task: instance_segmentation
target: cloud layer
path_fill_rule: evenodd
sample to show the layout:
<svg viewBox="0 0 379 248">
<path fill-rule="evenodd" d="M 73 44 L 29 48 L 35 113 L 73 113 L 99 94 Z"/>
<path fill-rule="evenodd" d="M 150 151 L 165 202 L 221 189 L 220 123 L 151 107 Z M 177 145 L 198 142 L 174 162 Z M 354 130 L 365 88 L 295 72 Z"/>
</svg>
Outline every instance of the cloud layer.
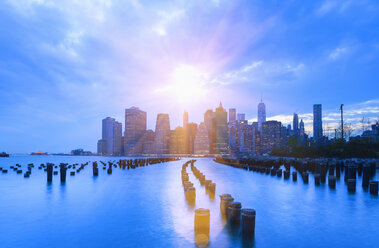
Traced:
<svg viewBox="0 0 379 248">
<path fill-rule="evenodd" d="M 123 121 L 124 108 L 137 106 L 148 112 L 148 126 L 153 129 L 157 113 L 169 112 L 173 128 L 181 124 L 183 110 L 190 111 L 190 121 L 201 122 L 206 109 L 216 107 L 221 100 L 226 108 L 234 107 L 251 119 L 256 118 L 257 105 L 262 95 L 266 104 L 268 115 L 288 122 L 290 114 L 297 111 L 305 119 L 307 131 L 312 132 L 310 114 L 314 103 L 322 103 L 325 110 L 324 121 L 333 126 L 338 118 L 338 108 L 341 103 L 345 103 L 347 121 L 357 123 L 365 115 L 373 120 L 377 118 L 379 44 L 374 30 L 378 25 L 379 4 L 374 1 L 325 1 L 321 2 L 238 0 L 189 1 L 97 0 L 64 0 L 60 1 L 44 0 L 7 0 L 0 3 L 0 104 L 2 111 L 0 118 L 0 149 L 12 152 L 28 152 L 34 150 L 65 152 L 78 147 L 96 151 L 96 140 L 100 137 L 101 119 L 109 115 Z"/>
</svg>

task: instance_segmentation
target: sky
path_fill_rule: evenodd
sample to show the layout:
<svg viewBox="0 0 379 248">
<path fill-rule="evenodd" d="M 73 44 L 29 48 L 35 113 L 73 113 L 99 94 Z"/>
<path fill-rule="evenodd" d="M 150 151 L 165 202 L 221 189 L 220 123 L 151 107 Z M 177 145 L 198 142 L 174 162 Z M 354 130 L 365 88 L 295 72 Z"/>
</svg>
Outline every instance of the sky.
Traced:
<svg viewBox="0 0 379 248">
<path fill-rule="evenodd" d="M 183 112 L 188 110 L 190 122 L 201 123 L 205 110 L 216 108 L 221 101 L 225 109 L 236 108 L 238 113 L 245 113 L 248 120 L 256 120 L 258 103 L 263 100 L 269 120 L 279 120 L 285 125 L 290 124 L 295 111 L 305 123 L 306 130 L 312 137 L 312 118 L 313 104 L 322 104 L 325 130 L 333 130 L 338 126 L 340 104 L 344 104 L 346 123 L 350 123 L 358 135 L 362 130 L 361 118 L 372 123 L 379 119 L 379 2 L 367 0 L 284 1 L 272 0 L 190 0 L 151 1 L 139 0 L 3 0 L 0 4 L 0 150 L 12 153 L 26 153 L 34 151 L 67 152 L 79 147 L 96 153 L 96 143 L 101 137 L 101 119 L 110 116 L 124 123 L 124 109 L 136 106 L 147 112 L 148 128 L 154 130 L 157 113 L 170 114 L 171 128 L 181 125 Z"/>
</svg>

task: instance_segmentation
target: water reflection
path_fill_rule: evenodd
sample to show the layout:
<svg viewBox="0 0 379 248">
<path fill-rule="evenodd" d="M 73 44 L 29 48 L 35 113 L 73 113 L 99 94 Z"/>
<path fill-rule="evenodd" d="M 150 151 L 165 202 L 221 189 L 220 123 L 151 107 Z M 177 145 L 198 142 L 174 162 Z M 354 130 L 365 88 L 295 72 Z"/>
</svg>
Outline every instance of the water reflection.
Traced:
<svg viewBox="0 0 379 248">
<path fill-rule="evenodd" d="M 113 175 L 107 175 L 107 171 L 100 168 L 99 177 L 93 177 L 92 167 L 88 166 L 75 176 L 68 175 L 66 184 L 60 184 L 58 176 L 53 177 L 53 183 L 46 184 L 46 172 L 34 168 L 30 179 L 25 179 L 11 170 L 9 174 L 0 174 L 0 200 L 3 210 L 0 217 L 0 231 L 7 238 L 2 241 L 1 247 L 22 247 L 38 240 L 42 246 L 54 247 L 81 246 L 102 247 L 106 246 L 119 247 L 124 245 L 131 247 L 192 247 L 207 242 L 209 247 L 306 247 L 311 243 L 318 247 L 374 247 L 379 242 L 379 238 L 375 232 L 379 217 L 378 196 L 370 195 L 369 190 L 361 187 L 361 176 L 356 178 L 356 192 L 349 195 L 342 172 L 338 181 L 336 169 L 336 188 L 332 189 L 323 184 L 315 186 L 313 173 L 309 173 L 309 184 L 304 184 L 300 173 L 298 183 L 256 172 L 241 170 L 217 164 L 210 159 L 199 159 L 194 164 L 201 173 L 198 177 L 190 169 L 190 163 L 186 169 L 189 179 L 196 191 L 196 200 L 192 202 L 185 198 L 181 177 L 182 165 L 186 160 L 131 170 L 113 168 Z M 222 215 L 219 197 L 212 195 L 201 183 L 201 175 L 217 183 L 217 195 L 228 192 L 245 207 L 253 207 L 257 212 L 255 239 L 243 238 L 241 225 L 233 230 L 227 223 L 226 217 Z M 202 236 L 195 236 L 194 222 L 196 208 L 210 209 L 210 227 L 208 241 Z M 54 157 L 49 160 L 57 164 L 62 161 L 72 163 L 100 160 L 107 162 L 108 158 L 98 157 Z M 27 163 L 14 160 L 2 163 L 3 167 L 9 168 L 10 164 Z M 38 163 L 38 157 L 25 157 L 23 161 Z M 114 235 L 115 228 L 129 235 Z M 67 220 L 64 225 L 51 225 Z M 22 240 L 18 233 L 23 229 Z M 21 212 L 28 213 L 20 217 Z M 50 238 L 46 240 L 46 232 Z"/>
</svg>

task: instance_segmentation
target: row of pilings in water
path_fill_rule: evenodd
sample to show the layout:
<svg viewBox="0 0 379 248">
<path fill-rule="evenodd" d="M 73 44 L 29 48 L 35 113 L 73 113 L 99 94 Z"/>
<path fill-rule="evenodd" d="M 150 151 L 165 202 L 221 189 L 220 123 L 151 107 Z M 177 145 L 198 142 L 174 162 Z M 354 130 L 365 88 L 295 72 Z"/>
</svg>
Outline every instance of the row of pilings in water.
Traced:
<svg viewBox="0 0 379 248">
<path fill-rule="evenodd" d="M 291 174 L 291 166 L 294 170 L 292 173 L 292 180 L 297 182 L 297 175 L 299 172 L 304 184 L 309 184 L 309 173 L 313 174 L 314 178 L 314 182 L 316 186 L 324 184 L 328 181 L 328 185 L 331 189 L 335 189 L 337 180 L 340 180 L 342 173 L 349 193 L 355 193 L 358 177 L 362 177 L 362 187 L 365 191 L 369 191 L 373 195 L 378 195 L 378 181 L 374 181 L 373 179 L 376 175 L 377 161 L 357 160 L 323 159 L 311 159 L 279 158 L 250 158 L 246 159 L 228 158 L 216 158 L 215 161 L 219 163 L 243 169 L 267 174 L 273 176 L 282 177 L 283 174 L 284 179 L 289 179 Z M 284 166 L 284 170 L 280 169 Z"/>
<path fill-rule="evenodd" d="M 254 238 L 255 230 L 255 222 L 256 210 L 249 208 L 242 209 L 242 204 L 234 200 L 234 198 L 229 194 L 222 194 L 220 197 L 220 210 L 221 218 L 227 221 L 228 228 L 238 231 L 240 229 L 242 237 L 250 240 Z M 215 196 L 216 184 L 211 181 L 213 180 L 207 180 L 205 175 L 193 165 L 197 160 L 190 160 L 183 164 L 181 172 L 183 188 L 185 193 L 185 197 L 188 203 L 193 206 L 196 200 L 196 190 L 189 178 L 189 176 L 186 169 L 189 164 L 193 173 L 203 187 L 205 185 L 206 193 L 211 198 Z M 194 225 L 195 241 L 198 246 L 203 247 L 207 246 L 209 241 L 210 225 L 210 209 L 198 208 L 194 212 Z"/>
<path fill-rule="evenodd" d="M 155 164 L 159 164 L 174 161 L 180 160 L 180 158 L 172 158 L 165 157 L 161 158 L 153 158 L 131 159 L 121 159 L 117 161 L 111 161 L 105 162 L 101 161 L 97 162 L 97 161 L 92 162 L 92 167 L 93 176 L 95 177 L 99 176 L 99 163 L 100 163 L 103 169 L 107 171 L 107 174 L 112 174 L 113 168 L 128 169 L 134 169 L 138 167 L 142 167 Z M 70 176 L 74 176 L 82 170 L 91 163 L 90 161 L 79 164 L 77 163 L 70 165 L 67 163 L 60 163 L 59 166 L 52 163 L 40 164 L 38 167 L 39 170 L 45 170 L 47 177 L 47 182 L 51 183 L 53 180 L 53 175 L 57 175 L 60 174 L 60 182 L 65 184 L 66 180 L 67 171 L 69 170 Z M 4 173 L 8 173 L 8 170 L 12 170 L 19 174 L 23 174 L 22 165 L 18 164 L 14 166 L 10 166 L 9 169 L 0 166 L 0 172 Z M 32 169 L 36 167 L 33 163 L 27 164 L 27 168 L 24 174 L 24 178 L 29 178 L 32 173 Z"/>
</svg>

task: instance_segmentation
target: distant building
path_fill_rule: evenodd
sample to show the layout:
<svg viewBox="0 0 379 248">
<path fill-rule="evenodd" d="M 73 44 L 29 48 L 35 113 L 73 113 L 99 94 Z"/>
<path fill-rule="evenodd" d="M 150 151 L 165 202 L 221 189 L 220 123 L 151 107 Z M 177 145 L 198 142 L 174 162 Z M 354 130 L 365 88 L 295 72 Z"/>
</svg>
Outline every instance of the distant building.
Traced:
<svg viewBox="0 0 379 248">
<path fill-rule="evenodd" d="M 122 124 L 118 122 L 113 118 L 108 117 L 102 120 L 102 139 L 98 141 L 98 153 L 104 155 L 121 155 L 122 151 L 121 150 L 122 128 Z"/>
<path fill-rule="evenodd" d="M 187 124 L 187 129 L 185 130 L 187 134 L 188 138 L 188 154 L 194 154 L 194 147 L 195 139 L 198 127 L 196 123 L 191 123 Z"/>
<path fill-rule="evenodd" d="M 237 120 L 240 121 L 244 121 L 245 119 L 245 114 L 243 113 L 238 113 L 237 116 Z"/>
<path fill-rule="evenodd" d="M 142 153 L 141 148 L 141 144 L 139 144 L 142 137 L 146 131 L 147 125 L 147 113 L 143 111 L 136 107 L 132 107 L 125 110 L 125 126 L 124 147 L 124 151 L 125 155 L 134 154 L 138 154 Z"/>
<path fill-rule="evenodd" d="M 261 134 L 262 136 L 262 125 L 265 121 L 266 123 L 266 110 L 265 105 L 262 101 L 262 98 L 261 101 L 258 105 L 258 130 Z"/>
<path fill-rule="evenodd" d="M 144 134 L 141 139 L 141 148 L 142 154 L 148 155 L 149 154 L 155 154 L 155 134 L 153 130 L 147 130 Z"/>
<path fill-rule="evenodd" d="M 239 152 L 240 154 L 249 155 L 254 152 L 254 132 L 253 125 L 249 125 L 247 120 L 242 120 L 238 122 L 238 134 L 239 148 Z"/>
<path fill-rule="evenodd" d="M 301 118 L 300 125 L 300 132 L 299 130 L 300 137 L 304 137 L 305 133 L 305 129 L 303 120 Z"/>
<path fill-rule="evenodd" d="M 181 127 L 177 127 L 175 130 L 171 130 L 170 132 L 169 141 L 169 154 L 187 154 L 188 152 L 188 137 L 185 130 Z"/>
<path fill-rule="evenodd" d="M 122 138 L 122 123 L 115 121 L 113 124 L 113 155 L 122 155 L 122 144 L 121 146 Z"/>
<path fill-rule="evenodd" d="M 170 124 L 169 115 L 167 114 L 158 114 L 157 117 L 155 131 L 155 150 L 157 154 L 167 154 L 168 152 L 168 142 L 170 135 Z"/>
<path fill-rule="evenodd" d="M 194 146 L 194 154 L 202 155 L 206 155 L 209 154 L 209 142 L 208 131 L 204 122 L 201 122 L 199 126 L 196 134 Z"/>
<path fill-rule="evenodd" d="M 188 116 L 188 112 L 185 111 L 183 115 L 183 128 L 186 129 L 187 129 L 187 127 L 189 120 Z"/>
<path fill-rule="evenodd" d="M 254 139 L 255 135 L 253 131 L 254 130 L 253 125 L 249 125 L 247 120 L 240 120 L 242 121 L 237 121 L 230 123 L 229 124 L 229 153 L 232 155 L 238 155 L 242 154 L 247 155 L 253 154 L 255 153 L 254 146 Z"/>
<path fill-rule="evenodd" d="M 379 142 L 379 124 L 377 121 L 376 124 L 371 125 L 371 130 L 365 130 L 362 134 L 362 138 L 372 141 L 377 142 Z"/>
<path fill-rule="evenodd" d="M 236 121 L 229 122 L 228 127 L 228 133 L 229 133 L 228 137 L 229 153 L 232 155 L 237 154 L 239 151 L 238 132 L 238 121 L 234 120 Z"/>
<path fill-rule="evenodd" d="M 299 135 L 300 131 L 299 133 L 299 125 L 298 114 L 294 113 L 293 118 L 293 134 L 295 135 Z"/>
<path fill-rule="evenodd" d="M 110 117 L 108 117 L 102 120 L 102 139 L 105 145 L 104 149 L 102 149 L 102 154 L 107 155 L 112 155 L 113 153 L 113 124 L 115 121 L 115 119 Z"/>
<path fill-rule="evenodd" d="M 229 123 L 236 121 L 236 109 L 234 108 L 230 108 L 229 111 Z"/>
<path fill-rule="evenodd" d="M 99 141 L 98 139 L 97 148 L 97 154 L 101 156 L 102 155 L 106 155 L 107 146 L 106 141 L 107 140 L 100 139 Z"/>
<path fill-rule="evenodd" d="M 281 126 L 281 138 L 280 136 L 281 142 L 280 140 L 281 144 L 281 147 L 284 147 L 288 145 L 288 139 L 290 132 L 285 126 Z"/>
<path fill-rule="evenodd" d="M 212 154 L 216 153 L 215 149 L 216 139 L 216 131 L 215 112 L 212 110 L 207 110 L 204 114 L 204 123 L 206 127 L 208 132 L 209 144 L 209 152 Z"/>
<path fill-rule="evenodd" d="M 218 108 L 216 108 L 215 115 L 216 135 L 216 153 L 219 154 L 227 154 L 228 152 L 228 136 L 227 117 L 227 113 L 223 107 L 221 101 L 220 104 Z"/>
<path fill-rule="evenodd" d="M 254 122 L 252 123 L 253 135 L 253 149 L 252 153 L 253 155 L 257 155 L 261 154 L 261 134 L 258 129 L 258 122 Z"/>
<path fill-rule="evenodd" d="M 276 149 L 280 148 L 281 142 L 281 122 L 275 121 L 267 121 L 262 124 L 262 153 L 268 153 L 275 149 Z"/>
<path fill-rule="evenodd" d="M 313 107 L 313 136 L 315 143 L 320 144 L 322 143 L 323 139 L 322 119 L 322 105 L 320 104 L 314 104 Z"/>
<path fill-rule="evenodd" d="M 72 150 L 71 153 L 72 156 L 92 156 L 92 152 L 88 151 L 84 151 L 83 149 L 74 149 L 76 150 Z"/>
</svg>

